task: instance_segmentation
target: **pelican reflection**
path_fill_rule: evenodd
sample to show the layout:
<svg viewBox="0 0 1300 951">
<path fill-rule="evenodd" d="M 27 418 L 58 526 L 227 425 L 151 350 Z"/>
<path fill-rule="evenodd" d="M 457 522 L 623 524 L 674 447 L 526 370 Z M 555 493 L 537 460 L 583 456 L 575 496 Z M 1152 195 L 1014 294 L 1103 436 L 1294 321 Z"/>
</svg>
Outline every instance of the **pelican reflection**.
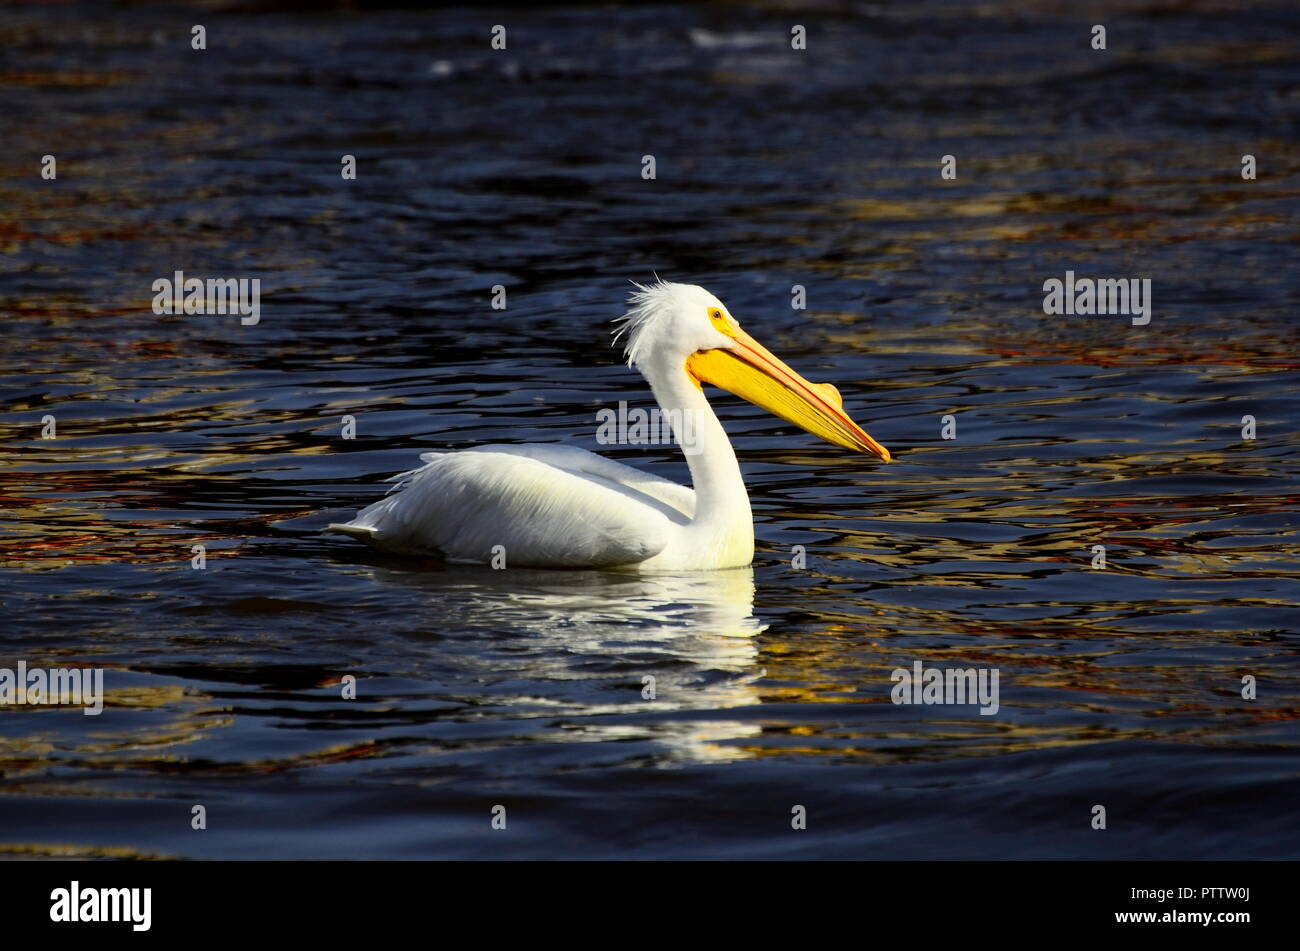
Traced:
<svg viewBox="0 0 1300 951">
<path fill-rule="evenodd" d="M 419 587 L 429 592 L 429 613 L 419 624 L 438 637 L 434 678 L 472 681 L 475 693 L 506 715 L 557 717 L 565 742 L 645 739 L 670 761 L 716 761 L 746 755 L 736 747 L 717 744 L 758 734 L 759 723 L 727 717 L 690 715 L 759 705 L 756 637 L 768 626 L 753 614 L 754 577 L 752 568 L 662 574 L 455 567 L 432 572 L 375 568 L 377 583 Z M 513 697 L 501 694 L 502 686 L 516 692 Z"/>
</svg>

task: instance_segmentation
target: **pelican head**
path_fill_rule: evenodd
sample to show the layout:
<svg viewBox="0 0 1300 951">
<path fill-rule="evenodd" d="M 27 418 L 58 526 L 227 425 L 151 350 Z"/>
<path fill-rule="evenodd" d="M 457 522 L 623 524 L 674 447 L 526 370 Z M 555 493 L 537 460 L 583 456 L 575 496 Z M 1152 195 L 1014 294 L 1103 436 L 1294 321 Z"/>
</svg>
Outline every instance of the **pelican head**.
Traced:
<svg viewBox="0 0 1300 951">
<path fill-rule="evenodd" d="M 833 444 L 890 461 L 890 453 L 863 430 L 844 412 L 839 391 L 832 385 L 809 382 L 746 333 L 720 300 L 700 286 L 660 281 L 648 286 L 637 284 L 615 339 L 626 335 L 625 353 L 629 364 L 637 367 L 652 384 L 665 373 L 682 372 L 699 388 L 704 383 L 714 384 Z"/>
</svg>

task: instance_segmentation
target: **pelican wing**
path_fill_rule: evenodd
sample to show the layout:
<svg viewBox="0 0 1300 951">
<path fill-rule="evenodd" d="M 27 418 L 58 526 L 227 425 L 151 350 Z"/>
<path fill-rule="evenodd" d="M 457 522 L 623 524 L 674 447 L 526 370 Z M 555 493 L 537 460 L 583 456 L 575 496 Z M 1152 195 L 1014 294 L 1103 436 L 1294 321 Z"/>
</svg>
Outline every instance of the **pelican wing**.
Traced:
<svg viewBox="0 0 1300 951">
<path fill-rule="evenodd" d="M 571 446 L 490 446 L 471 451 L 421 454 L 423 466 L 394 478 L 401 481 L 386 498 L 364 509 L 351 522 L 328 529 L 353 535 L 385 551 L 437 554 L 455 560 L 489 562 L 502 553 L 508 566 L 607 567 L 639 563 L 659 553 L 666 545 L 670 525 L 688 517 L 670 498 L 694 508 L 692 491 Z"/>
<path fill-rule="evenodd" d="M 491 444 L 480 448 L 476 451 L 505 453 L 528 457 L 576 474 L 586 474 L 603 478 L 650 497 L 689 519 L 693 518 L 695 510 L 695 494 L 693 489 L 604 457 L 578 447 L 556 444 L 534 445 Z"/>
</svg>

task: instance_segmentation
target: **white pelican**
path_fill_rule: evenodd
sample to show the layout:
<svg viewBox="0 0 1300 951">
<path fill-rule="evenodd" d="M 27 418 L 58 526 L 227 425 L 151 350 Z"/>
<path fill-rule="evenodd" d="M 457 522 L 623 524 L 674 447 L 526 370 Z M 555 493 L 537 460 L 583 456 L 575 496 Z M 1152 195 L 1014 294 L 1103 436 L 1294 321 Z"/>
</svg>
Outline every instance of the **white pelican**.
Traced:
<svg viewBox="0 0 1300 951">
<path fill-rule="evenodd" d="M 349 522 L 325 529 L 354 536 L 383 551 L 431 555 L 451 560 L 526 567 L 629 568 L 644 570 L 718 569 L 749 565 L 754 552 L 753 522 L 748 496 L 731 443 L 701 390 L 704 382 L 717 385 L 832 443 L 888 461 L 891 455 L 845 414 L 838 391 L 832 385 L 810 383 L 749 336 L 718 299 L 700 286 L 662 282 L 637 286 L 615 338 L 626 335 L 626 357 L 645 377 L 680 443 L 687 414 L 694 426 L 688 461 L 693 490 L 570 445 L 490 445 L 471 450 L 422 453 L 423 466 L 392 478 L 400 484 Z"/>
</svg>

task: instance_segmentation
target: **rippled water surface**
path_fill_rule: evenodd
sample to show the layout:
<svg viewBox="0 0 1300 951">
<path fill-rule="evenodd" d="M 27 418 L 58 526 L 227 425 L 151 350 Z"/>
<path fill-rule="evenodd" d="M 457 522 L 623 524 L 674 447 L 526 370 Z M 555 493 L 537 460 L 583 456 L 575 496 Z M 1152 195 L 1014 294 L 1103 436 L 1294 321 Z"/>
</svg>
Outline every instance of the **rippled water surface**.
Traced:
<svg viewBox="0 0 1300 951">
<path fill-rule="evenodd" d="M 967 7 L 946 4 L 318 12 L 251 6 L 10 7 L 0 15 L 0 240 L 3 659 L 105 669 L 105 712 L 0 707 L 0 855 L 139 855 L 153 857 L 1300 857 L 1296 820 L 1300 621 L 1296 216 L 1300 191 L 1300 21 L 1289 5 L 1103 4 L 1097 13 L 1002 1 Z M 653 274 L 709 286 L 757 338 L 813 380 L 834 382 L 856 418 L 896 455 L 889 467 L 841 452 L 722 392 L 710 394 L 737 447 L 754 506 L 758 550 L 752 570 L 671 576 L 482 569 L 381 556 L 317 530 L 375 499 L 422 451 L 513 441 L 579 444 L 685 482 L 686 464 L 670 447 L 597 447 L 595 411 L 623 400 L 649 408 L 650 392 L 607 343 L 631 279 Z M 262 280 L 262 321 L 153 315 L 151 282 L 174 271 Z M 1042 281 L 1065 274 L 1152 279 L 1152 322 L 1043 315 Z M 1000 671 L 1001 709 L 893 704 L 890 671 L 915 663 Z M 1088 48 L 1095 18 L 1109 26 L 1108 51 Z M 207 24 L 208 50 L 189 49 L 191 23 Z M 492 24 L 508 26 L 508 50 L 488 49 Z M 808 50 L 789 49 L 791 24 L 808 26 Z M 357 181 L 340 179 L 342 154 L 358 157 Z M 38 177 L 45 153 L 58 157 L 57 181 Z M 193 804 L 207 806 L 208 830 L 190 829 Z M 1257 156 L 1258 180 L 1241 180 L 1244 153 Z M 807 287 L 807 310 L 790 308 L 791 285 Z M 943 154 L 956 156 L 957 180 L 939 178 Z M 494 284 L 509 289 L 505 312 L 489 306 Z M 489 827 L 495 804 L 507 806 L 507 831 Z M 791 830 L 792 806 L 807 807 L 807 830 Z M 1107 807 L 1107 831 L 1089 827 L 1095 804 Z M 339 438 L 343 415 L 357 418 L 357 439 Z M 207 569 L 190 568 L 194 544 L 207 546 Z"/>
</svg>

